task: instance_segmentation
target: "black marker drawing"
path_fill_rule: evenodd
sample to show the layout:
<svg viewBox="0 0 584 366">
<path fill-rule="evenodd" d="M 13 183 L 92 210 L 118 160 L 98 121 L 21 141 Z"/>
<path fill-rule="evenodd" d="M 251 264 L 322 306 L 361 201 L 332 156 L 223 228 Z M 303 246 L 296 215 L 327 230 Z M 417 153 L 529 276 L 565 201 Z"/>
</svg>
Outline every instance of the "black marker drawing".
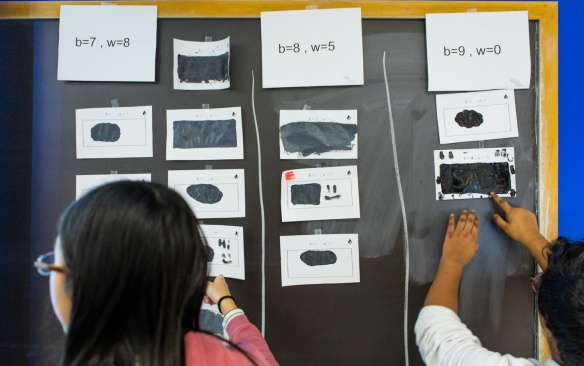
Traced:
<svg viewBox="0 0 584 366">
<path fill-rule="evenodd" d="M 478 193 L 487 194 L 490 192 L 494 192 L 498 194 L 507 194 L 511 189 L 511 176 L 509 164 L 505 162 L 500 163 L 481 163 L 459 164 L 440 164 L 440 175 L 439 179 L 442 194 L 451 194 Z"/>
<path fill-rule="evenodd" d="M 461 112 L 457 113 L 456 118 L 455 116 L 455 121 L 460 127 L 464 127 L 469 129 L 471 128 L 480 126 L 484 122 L 482 114 L 476 111 L 472 110 L 466 110 L 466 109 Z"/>
<path fill-rule="evenodd" d="M 230 250 L 231 248 L 229 244 L 228 243 L 227 244 L 225 239 L 219 239 L 218 242 L 218 246 L 221 248 L 225 249 L 226 251 L 221 254 L 221 259 L 224 265 L 225 264 L 231 264 L 232 262 Z"/>
<path fill-rule="evenodd" d="M 209 263 L 213 261 L 214 257 L 215 256 L 214 251 L 210 246 L 206 245 L 204 245 L 204 247 L 207 257 L 207 262 Z"/>
<path fill-rule="evenodd" d="M 192 198 L 199 202 L 206 204 L 214 204 L 222 200 L 223 194 L 220 189 L 216 186 L 211 184 L 194 184 L 189 186 L 186 190 L 188 195 Z"/>
<path fill-rule="evenodd" d="M 189 56 L 178 54 L 178 61 L 177 72 L 180 82 L 193 83 L 208 83 L 211 81 L 224 82 L 229 80 L 229 53 L 227 52 L 218 56 Z"/>
<path fill-rule="evenodd" d="M 325 200 L 331 200 L 338 199 L 342 196 L 339 194 L 337 194 L 337 186 L 335 185 L 333 185 L 333 189 L 332 191 L 333 195 L 326 195 L 324 196 Z M 331 194 L 331 189 L 330 185 L 327 185 L 326 187 L 329 194 Z"/>
<path fill-rule="evenodd" d="M 303 156 L 308 156 L 312 154 L 321 154 L 332 151 L 349 151 L 353 149 L 353 144 L 357 131 L 357 125 L 353 124 L 345 124 L 333 122 L 292 122 L 280 127 L 280 134 L 284 150 L 289 153 L 299 153 Z"/>
<path fill-rule="evenodd" d="M 182 120 L 173 122 L 173 148 L 178 149 L 207 148 L 222 148 L 237 147 L 237 141 L 236 122 L 233 118 L 229 120 L 208 120 L 198 121 Z"/>
<path fill-rule="evenodd" d="M 121 135 L 120 127 L 116 124 L 112 123 L 98 123 L 91 128 L 91 137 L 94 141 L 107 142 L 114 142 L 118 141 Z"/>
<path fill-rule="evenodd" d="M 321 184 L 315 183 L 310 183 L 308 184 L 296 184 L 291 186 L 291 200 L 292 204 L 297 205 L 301 204 L 306 205 L 320 205 Z"/>
<path fill-rule="evenodd" d="M 309 266 L 319 266 L 335 264 L 337 261 L 337 257 L 335 253 L 331 251 L 327 250 L 320 251 L 312 250 L 303 252 L 300 256 L 302 262 Z"/>
</svg>

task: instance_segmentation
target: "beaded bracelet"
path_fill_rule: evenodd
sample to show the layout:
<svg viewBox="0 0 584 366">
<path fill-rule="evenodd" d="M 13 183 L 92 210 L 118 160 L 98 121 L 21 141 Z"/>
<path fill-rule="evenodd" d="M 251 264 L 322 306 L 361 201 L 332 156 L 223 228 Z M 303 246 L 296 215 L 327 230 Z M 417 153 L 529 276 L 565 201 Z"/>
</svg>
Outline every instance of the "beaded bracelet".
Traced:
<svg viewBox="0 0 584 366">
<path fill-rule="evenodd" d="M 221 310 L 221 304 L 223 300 L 227 299 L 231 299 L 236 305 L 237 306 L 235 299 L 231 295 L 227 295 L 220 298 L 217 303 L 218 309 L 221 314 L 224 315 Z"/>
</svg>

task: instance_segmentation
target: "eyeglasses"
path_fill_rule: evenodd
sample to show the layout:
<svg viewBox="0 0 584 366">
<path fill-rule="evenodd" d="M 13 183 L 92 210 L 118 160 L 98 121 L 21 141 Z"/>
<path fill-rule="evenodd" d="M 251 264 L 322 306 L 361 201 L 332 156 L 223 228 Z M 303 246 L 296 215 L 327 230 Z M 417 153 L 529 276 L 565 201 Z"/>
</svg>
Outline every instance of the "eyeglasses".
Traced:
<svg viewBox="0 0 584 366">
<path fill-rule="evenodd" d="M 542 276 L 544 272 L 540 272 L 536 274 L 531 276 L 530 277 L 530 282 L 534 293 L 537 294 L 539 293 L 542 280 Z"/>
<path fill-rule="evenodd" d="M 55 255 L 52 251 L 39 256 L 33 264 L 36 269 L 40 275 L 45 276 L 49 276 L 52 270 L 54 271 L 67 274 L 69 271 L 64 268 L 54 265 Z"/>
</svg>

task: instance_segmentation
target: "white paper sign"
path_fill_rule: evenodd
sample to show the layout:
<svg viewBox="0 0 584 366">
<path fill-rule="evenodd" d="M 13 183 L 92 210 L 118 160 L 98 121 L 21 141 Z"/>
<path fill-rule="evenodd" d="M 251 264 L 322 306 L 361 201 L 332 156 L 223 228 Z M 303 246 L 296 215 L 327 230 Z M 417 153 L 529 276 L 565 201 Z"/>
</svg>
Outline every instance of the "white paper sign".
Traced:
<svg viewBox="0 0 584 366">
<path fill-rule="evenodd" d="M 58 70 L 58 80 L 95 81 L 122 81 L 155 82 L 156 35 L 157 31 L 157 6 L 125 6 L 61 5 L 59 32 Z"/>
<path fill-rule="evenodd" d="M 517 120 L 514 90 L 498 90 L 484 92 L 445 94 L 436 96 L 437 117 L 439 129 L 440 143 L 444 144 L 462 142 L 509 138 L 518 136 Z"/>
<path fill-rule="evenodd" d="M 78 159 L 101 158 L 153 157 L 152 134 L 152 106 L 140 106 L 138 107 L 96 108 L 76 110 L 76 146 Z"/>
<path fill-rule="evenodd" d="M 280 110 L 280 159 L 358 159 L 357 135 L 357 110 Z"/>
<path fill-rule="evenodd" d="M 360 211 L 357 166 L 340 166 L 342 167 L 312 168 L 283 171 L 281 181 L 281 209 L 283 222 L 339 219 L 360 218 Z"/>
<path fill-rule="evenodd" d="M 490 197 L 489 193 L 494 192 L 503 197 L 516 197 L 516 177 L 514 147 L 504 147 L 502 148 L 467 149 L 439 150 L 434 151 L 436 199 L 440 200 L 482 198 Z"/>
<path fill-rule="evenodd" d="M 281 236 L 280 241 L 282 286 L 317 284 L 348 283 L 360 283 L 359 253 L 358 234 L 328 234 L 326 235 L 315 235 Z"/>
<path fill-rule="evenodd" d="M 201 219 L 208 218 L 220 218 L 245 217 L 245 178 L 243 169 L 214 169 L 212 170 L 172 170 L 168 172 L 168 183 L 169 187 L 175 189 L 187 202 L 195 214 L 197 218 Z"/>
<path fill-rule="evenodd" d="M 243 228 L 236 226 L 214 225 L 200 225 L 199 228 L 205 239 L 207 247 L 209 270 L 209 275 L 214 277 L 222 274 L 226 277 L 244 280 L 245 276 L 244 241 Z"/>
<path fill-rule="evenodd" d="M 499 89 L 529 89 L 531 70 L 529 40 L 528 15 L 526 10 L 516 12 L 477 12 L 442 14 L 426 14 L 426 30 L 429 91 L 465 91 Z"/>
<path fill-rule="evenodd" d="M 199 109 L 167 110 L 167 133 L 166 156 L 167 160 L 217 160 L 244 159 L 243 146 L 242 117 L 241 107 L 231 107 L 233 108 Z"/>
<path fill-rule="evenodd" d="M 151 182 L 151 174 L 105 174 L 103 175 L 76 175 L 76 199 L 78 199 L 84 194 L 96 187 L 115 181 L 131 180 Z"/>
<path fill-rule="evenodd" d="M 261 12 L 262 65 L 263 87 L 268 88 L 346 85 L 364 85 L 361 15 L 361 8 L 310 10 L 270 12 Z"/>
<path fill-rule="evenodd" d="M 225 40 L 210 42 L 196 42 L 174 39 L 174 89 L 183 90 L 209 90 L 226 89 L 230 87 L 229 67 L 230 57 L 230 40 L 228 36 Z"/>
</svg>

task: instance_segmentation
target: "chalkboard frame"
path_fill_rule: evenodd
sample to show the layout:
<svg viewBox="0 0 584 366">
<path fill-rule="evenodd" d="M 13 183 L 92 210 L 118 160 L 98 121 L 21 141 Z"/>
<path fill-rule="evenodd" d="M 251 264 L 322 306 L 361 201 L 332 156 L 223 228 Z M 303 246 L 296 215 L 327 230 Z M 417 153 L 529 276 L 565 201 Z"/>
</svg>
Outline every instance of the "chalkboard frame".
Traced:
<svg viewBox="0 0 584 366">
<path fill-rule="evenodd" d="M 554 2 L 481 2 L 459 1 L 322 1 L 226 1 L 131 1 L 111 2 L 118 5 L 158 5 L 158 18 L 258 18 L 263 11 L 343 8 L 360 6 L 363 18 L 372 19 L 423 19 L 426 13 L 513 11 L 528 10 L 529 19 L 539 22 L 538 58 L 539 76 L 537 80 L 539 129 L 537 133 L 538 153 L 538 175 L 537 179 L 538 217 L 542 234 L 549 239 L 556 238 L 558 231 L 558 4 Z M 28 2 L 0 2 L 0 20 L 23 19 L 58 19 L 61 5 L 107 5 L 109 2 L 83 1 L 73 2 L 32 1 Z M 549 352 L 540 331 L 539 342 L 540 360 L 549 357 Z"/>
</svg>

